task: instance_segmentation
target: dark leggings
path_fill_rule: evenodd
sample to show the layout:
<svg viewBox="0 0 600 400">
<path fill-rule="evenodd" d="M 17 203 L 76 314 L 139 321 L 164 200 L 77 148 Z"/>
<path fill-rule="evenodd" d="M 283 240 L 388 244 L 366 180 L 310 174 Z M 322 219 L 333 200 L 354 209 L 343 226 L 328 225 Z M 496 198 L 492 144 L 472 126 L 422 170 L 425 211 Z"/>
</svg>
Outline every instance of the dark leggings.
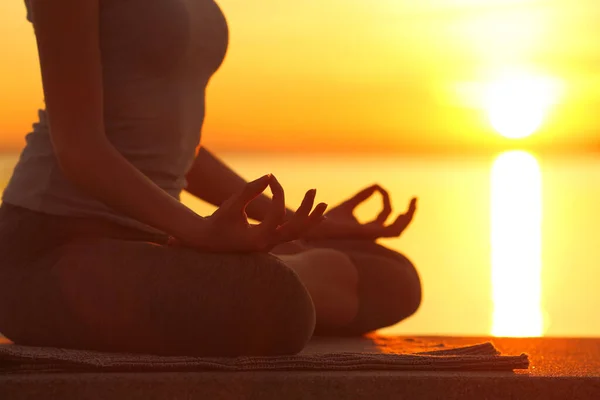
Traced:
<svg viewBox="0 0 600 400">
<path fill-rule="evenodd" d="M 314 307 L 307 291 L 296 274 L 279 259 L 269 254 L 217 254 L 167 246 L 163 237 L 97 220 L 52 216 L 4 204 L 0 208 L 0 331 L 14 342 L 26 345 L 49 346 L 119 352 L 136 352 L 170 355 L 180 354 L 206 356 L 269 355 L 294 354 L 301 350 L 313 333 L 315 322 Z M 385 257 L 396 258 L 403 273 L 391 274 L 411 287 L 409 296 L 398 292 L 402 284 L 378 292 L 376 297 L 368 287 L 383 284 L 392 278 L 382 271 L 381 279 L 373 273 L 365 273 L 367 266 L 359 267 L 361 310 L 356 320 L 345 329 L 321 334 L 359 334 L 394 323 L 413 313 L 420 302 L 420 284 L 411 264 L 403 256 L 372 243 L 353 243 L 335 241 L 327 246 L 335 248 L 351 245 L 350 257 L 359 265 L 362 253 L 375 251 Z M 392 292 L 395 296 L 384 298 L 380 294 Z"/>
</svg>

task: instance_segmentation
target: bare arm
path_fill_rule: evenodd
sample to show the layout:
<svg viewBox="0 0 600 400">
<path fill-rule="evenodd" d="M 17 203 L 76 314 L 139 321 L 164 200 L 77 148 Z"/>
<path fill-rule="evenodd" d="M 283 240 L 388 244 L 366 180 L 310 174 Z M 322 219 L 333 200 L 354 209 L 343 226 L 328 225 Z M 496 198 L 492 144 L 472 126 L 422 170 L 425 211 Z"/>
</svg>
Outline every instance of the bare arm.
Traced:
<svg viewBox="0 0 600 400">
<path fill-rule="evenodd" d="M 186 176 L 188 183 L 186 190 L 190 193 L 215 206 L 219 206 L 233 194 L 237 192 L 246 185 L 246 180 L 240 176 L 229 167 L 221 160 L 204 147 L 201 147 L 192 167 Z M 262 221 L 268 213 L 271 207 L 271 199 L 264 194 L 262 194 L 249 204 L 246 210 L 249 217 L 259 221 Z M 294 211 L 288 208 L 286 210 L 286 220 L 288 220 L 294 215 Z"/>
<path fill-rule="evenodd" d="M 103 117 L 103 94 L 101 60 L 99 45 L 99 0 L 32 0 L 32 14 L 36 35 L 52 142 L 60 165 L 67 178 L 83 191 L 113 208 L 133 218 L 191 243 L 198 242 L 199 231 L 205 220 L 167 194 L 126 160 L 112 145 L 105 135 Z"/>
</svg>

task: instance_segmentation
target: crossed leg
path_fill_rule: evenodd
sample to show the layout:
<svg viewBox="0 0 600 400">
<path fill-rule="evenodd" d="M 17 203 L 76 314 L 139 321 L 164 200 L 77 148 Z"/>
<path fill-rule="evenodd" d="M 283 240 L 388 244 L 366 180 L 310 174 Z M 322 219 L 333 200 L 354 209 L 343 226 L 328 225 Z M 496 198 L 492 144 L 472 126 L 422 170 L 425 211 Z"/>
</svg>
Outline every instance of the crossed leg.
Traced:
<svg viewBox="0 0 600 400">
<path fill-rule="evenodd" d="M 316 323 L 315 334 L 340 336 L 359 335 L 394 324 L 414 314 L 420 305 L 422 294 L 420 278 L 413 264 L 403 255 L 371 241 L 361 240 L 321 240 L 295 245 L 291 245 L 274 249 L 273 253 L 297 273 L 311 295 L 316 311 Z"/>
<path fill-rule="evenodd" d="M 308 292 L 295 272 L 271 254 L 234 254 L 200 253 L 191 249 L 167 247 L 144 242 L 99 238 L 72 242 L 59 247 L 35 261 L 3 265 L 0 269 L 0 331 L 17 344 L 85 349 L 115 352 L 133 352 L 169 355 L 225 356 L 294 354 L 302 349 L 313 333 L 315 321 L 314 307 Z"/>
</svg>

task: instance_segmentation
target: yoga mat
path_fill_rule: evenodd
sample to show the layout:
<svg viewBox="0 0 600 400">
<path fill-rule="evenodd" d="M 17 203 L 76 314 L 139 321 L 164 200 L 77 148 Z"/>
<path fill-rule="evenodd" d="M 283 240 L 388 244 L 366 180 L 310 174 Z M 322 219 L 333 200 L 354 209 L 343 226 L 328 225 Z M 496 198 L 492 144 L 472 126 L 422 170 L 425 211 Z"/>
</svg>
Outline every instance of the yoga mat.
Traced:
<svg viewBox="0 0 600 400">
<path fill-rule="evenodd" d="M 444 370 L 465 371 L 508 371 L 516 369 L 527 369 L 529 365 L 528 355 L 524 354 L 513 356 L 500 354 L 492 343 L 487 342 L 482 344 L 438 350 L 412 353 L 391 353 L 345 352 L 305 354 L 290 356 L 262 357 L 211 358 L 182 356 L 162 356 L 135 354 L 113 353 L 43 347 L 22 346 L 13 344 L 0 344 L 0 373 L 23 372 L 33 371 L 40 372 L 88 372 L 93 371 L 128 372 L 229 371 L 313 371 L 317 370 L 328 371 L 384 370 L 407 371 L 440 371 Z"/>
</svg>

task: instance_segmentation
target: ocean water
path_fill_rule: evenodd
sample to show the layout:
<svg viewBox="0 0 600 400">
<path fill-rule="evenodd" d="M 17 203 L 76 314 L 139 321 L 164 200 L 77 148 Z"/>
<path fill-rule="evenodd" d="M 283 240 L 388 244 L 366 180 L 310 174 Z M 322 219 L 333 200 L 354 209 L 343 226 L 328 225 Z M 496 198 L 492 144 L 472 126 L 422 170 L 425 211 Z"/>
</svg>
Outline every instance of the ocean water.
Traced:
<svg viewBox="0 0 600 400">
<path fill-rule="evenodd" d="M 386 329 L 384 333 L 433 335 L 564 336 L 600 336 L 600 318 L 596 318 L 600 305 L 600 237 L 600 157 L 590 156 L 544 158 L 518 151 L 483 157 L 354 156 L 246 154 L 222 154 L 222 158 L 249 180 L 273 172 L 284 185 L 288 206 L 298 205 L 306 189 L 317 188 L 317 198 L 333 205 L 372 183 L 379 183 L 389 190 L 395 212 L 403 212 L 412 196 L 419 197 L 418 210 L 412 225 L 401 237 L 381 240 L 383 244 L 404 253 L 416 264 L 422 279 L 424 290 L 423 303 L 416 315 L 396 326 Z M 357 210 L 358 219 L 367 220 L 375 216 L 380 206 L 380 198 L 373 198 Z M 0 156 L 0 185 L 4 185 L 18 156 L 12 154 Z M 185 194 L 182 200 L 199 213 L 209 214 L 214 208 Z"/>
</svg>

